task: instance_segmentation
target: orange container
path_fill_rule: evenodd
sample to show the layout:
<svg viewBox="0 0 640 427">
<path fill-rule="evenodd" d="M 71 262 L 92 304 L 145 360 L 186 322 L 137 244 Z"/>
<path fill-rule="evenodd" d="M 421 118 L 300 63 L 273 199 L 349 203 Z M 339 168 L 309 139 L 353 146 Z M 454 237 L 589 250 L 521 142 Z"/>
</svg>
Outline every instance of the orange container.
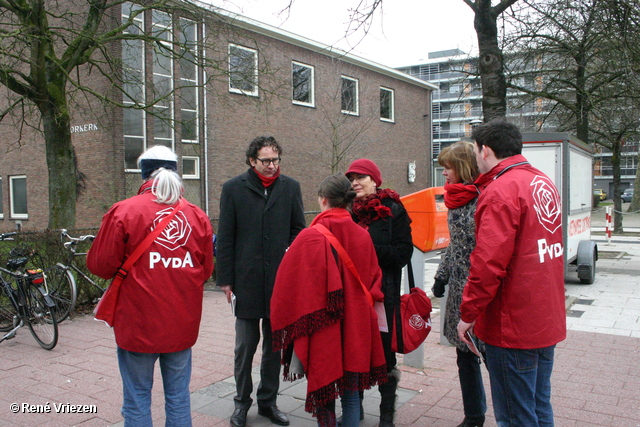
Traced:
<svg viewBox="0 0 640 427">
<path fill-rule="evenodd" d="M 432 187 L 401 197 L 401 199 L 412 221 L 411 225 L 412 229 L 412 238 L 414 246 L 423 252 L 427 252 L 447 247 L 449 243 L 450 239 L 447 223 L 447 214 L 448 210 L 444 203 L 444 194 L 445 192 L 443 187 Z"/>
</svg>

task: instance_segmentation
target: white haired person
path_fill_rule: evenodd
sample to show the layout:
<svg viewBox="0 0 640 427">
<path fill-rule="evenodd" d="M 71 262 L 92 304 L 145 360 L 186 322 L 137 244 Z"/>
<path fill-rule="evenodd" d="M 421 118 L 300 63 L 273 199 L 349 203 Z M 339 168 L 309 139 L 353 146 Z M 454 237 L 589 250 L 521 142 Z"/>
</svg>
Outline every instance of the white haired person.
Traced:
<svg viewBox="0 0 640 427">
<path fill-rule="evenodd" d="M 192 361 L 191 348 L 197 340 L 201 318 L 204 284 L 213 272 L 212 228 L 208 217 L 200 208 L 183 199 L 183 183 L 177 172 L 177 155 L 166 146 L 154 146 L 143 153 L 137 161 L 144 180 L 137 195 L 114 204 L 104 216 L 98 234 L 87 256 L 87 266 L 91 272 L 105 279 L 114 279 L 121 267 L 139 247 L 144 250 L 122 280 L 112 321 L 124 394 L 122 412 L 125 426 L 152 426 L 151 394 L 155 361 L 159 359 L 165 397 L 166 425 L 179 426 L 191 426 L 191 417 L 189 388 Z M 161 229 L 159 235 L 147 245 L 142 242 L 157 228 Z"/>
</svg>

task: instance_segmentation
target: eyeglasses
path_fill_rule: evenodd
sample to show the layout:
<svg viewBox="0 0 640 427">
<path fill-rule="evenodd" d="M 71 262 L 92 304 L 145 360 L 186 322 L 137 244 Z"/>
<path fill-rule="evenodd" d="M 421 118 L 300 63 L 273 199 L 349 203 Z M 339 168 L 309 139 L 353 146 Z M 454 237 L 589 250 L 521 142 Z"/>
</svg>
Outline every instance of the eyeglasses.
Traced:
<svg viewBox="0 0 640 427">
<path fill-rule="evenodd" d="M 348 180 L 351 182 L 358 180 L 356 181 L 361 181 L 368 177 L 370 175 L 365 175 L 359 174 L 361 175 L 352 175 L 348 177 Z"/>
<path fill-rule="evenodd" d="M 263 166 L 267 167 L 271 163 L 273 163 L 274 166 L 278 166 L 281 160 L 281 159 L 279 156 L 278 158 L 268 159 L 264 159 L 256 158 L 256 160 L 261 162 Z"/>
</svg>

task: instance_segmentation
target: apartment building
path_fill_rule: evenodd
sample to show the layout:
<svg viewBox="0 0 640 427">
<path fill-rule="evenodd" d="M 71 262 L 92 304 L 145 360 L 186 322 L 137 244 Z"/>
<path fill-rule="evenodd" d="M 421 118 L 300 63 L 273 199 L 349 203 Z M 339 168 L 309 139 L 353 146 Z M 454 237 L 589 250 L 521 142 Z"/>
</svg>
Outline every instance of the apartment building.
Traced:
<svg viewBox="0 0 640 427">
<path fill-rule="evenodd" d="M 213 220 L 218 216 L 220 188 L 226 180 L 246 170 L 245 151 L 250 141 L 258 135 L 274 135 L 283 147 L 282 172 L 300 181 L 306 210 L 317 210 L 317 187 L 322 179 L 335 171 L 342 171 L 354 159 L 368 157 L 380 166 L 385 184 L 403 195 L 431 186 L 431 93 L 437 86 L 402 72 L 242 16 L 204 5 L 196 15 L 172 16 L 162 11 L 148 11 L 138 15 L 128 31 L 145 31 L 163 34 L 169 44 L 174 36 L 192 46 L 194 51 L 185 50 L 185 57 L 206 56 L 217 68 L 198 67 L 193 63 L 163 55 L 162 49 L 137 40 L 124 42 L 115 48 L 122 61 L 122 73 L 129 81 L 131 93 L 148 99 L 153 91 L 170 94 L 160 99 L 151 114 L 142 110 L 99 105 L 91 96 L 76 97 L 72 112 L 72 139 L 85 188 L 78 198 L 76 227 L 92 227 L 98 225 L 102 216 L 113 203 L 135 194 L 142 180 L 135 162 L 140 153 L 153 144 L 162 144 L 173 148 L 180 157 L 179 171 L 184 179 L 187 198 L 202 207 Z M 0 231 L 45 228 L 48 221 L 48 187 L 44 140 L 40 132 L 3 121 L 1 125 L 3 154 L 0 158 Z M 82 82 L 98 94 L 115 90 L 108 77 L 83 68 Z M 126 2 L 112 19 L 119 23 L 136 10 L 135 4 Z M 123 104 L 134 104 L 136 100 L 124 95 Z"/>
</svg>

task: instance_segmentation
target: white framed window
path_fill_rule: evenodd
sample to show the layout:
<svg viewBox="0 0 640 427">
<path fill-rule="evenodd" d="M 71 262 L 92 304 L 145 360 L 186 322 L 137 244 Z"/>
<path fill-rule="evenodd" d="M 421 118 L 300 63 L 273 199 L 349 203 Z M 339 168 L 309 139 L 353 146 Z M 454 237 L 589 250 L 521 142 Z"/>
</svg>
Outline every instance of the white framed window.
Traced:
<svg viewBox="0 0 640 427">
<path fill-rule="evenodd" d="M 122 40 L 123 85 L 124 89 L 123 100 L 124 105 L 131 107 L 144 104 L 146 96 L 144 42 L 140 40 L 126 40 Z M 144 110 L 132 108 L 124 108 L 123 113 L 125 157 L 124 161 L 125 171 L 138 170 L 136 160 L 146 147 L 146 130 L 145 126 L 146 114 Z M 144 23 L 144 11 L 133 17 L 133 21 L 123 33 L 137 35 L 143 33 Z M 125 2 L 122 7 L 122 20 L 127 21 L 133 13 L 141 7 L 130 2 Z"/>
<path fill-rule="evenodd" d="M 153 45 L 152 61 L 153 65 L 153 96 L 157 101 L 153 109 L 153 143 L 157 145 L 164 145 L 174 150 L 174 130 L 172 125 L 174 118 L 174 101 L 173 97 L 174 85 L 174 75 L 172 54 L 173 46 L 172 22 L 169 14 L 153 9 L 151 13 L 152 23 L 151 31 L 153 36 L 158 38 L 160 42 Z"/>
<path fill-rule="evenodd" d="M 359 97 L 358 88 L 359 80 L 350 77 L 341 76 L 341 112 L 345 114 L 355 115 L 359 115 Z"/>
<path fill-rule="evenodd" d="M 182 58 L 178 61 L 180 70 L 180 83 L 181 115 L 180 119 L 181 125 L 181 141 L 184 143 L 199 143 L 198 110 L 199 112 L 199 100 L 198 85 L 199 77 L 196 63 L 197 57 L 197 44 L 198 40 L 197 27 L 193 21 L 183 18 L 179 19 L 179 39 L 182 51 L 181 50 Z"/>
<path fill-rule="evenodd" d="M 182 175 L 183 179 L 200 179 L 200 161 L 199 157 L 191 156 L 182 156 Z"/>
<path fill-rule="evenodd" d="M 258 96 L 258 59 L 257 50 L 233 44 L 229 44 L 229 91 L 251 96 Z"/>
<path fill-rule="evenodd" d="M 4 218 L 3 199 L 3 181 L 1 177 L 0 178 L 0 219 L 2 219 Z"/>
<path fill-rule="evenodd" d="M 382 87 L 380 87 L 380 119 L 383 121 L 394 122 L 395 118 L 394 97 L 395 93 L 393 89 Z"/>
<path fill-rule="evenodd" d="M 315 80 L 314 79 L 314 67 L 309 65 L 303 64 L 298 62 L 292 61 L 292 101 L 294 104 L 313 107 L 315 106 L 314 89 Z"/>
<path fill-rule="evenodd" d="M 9 176 L 10 182 L 10 196 L 11 218 L 16 219 L 28 219 L 27 202 L 27 196 L 26 175 Z"/>
</svg>

